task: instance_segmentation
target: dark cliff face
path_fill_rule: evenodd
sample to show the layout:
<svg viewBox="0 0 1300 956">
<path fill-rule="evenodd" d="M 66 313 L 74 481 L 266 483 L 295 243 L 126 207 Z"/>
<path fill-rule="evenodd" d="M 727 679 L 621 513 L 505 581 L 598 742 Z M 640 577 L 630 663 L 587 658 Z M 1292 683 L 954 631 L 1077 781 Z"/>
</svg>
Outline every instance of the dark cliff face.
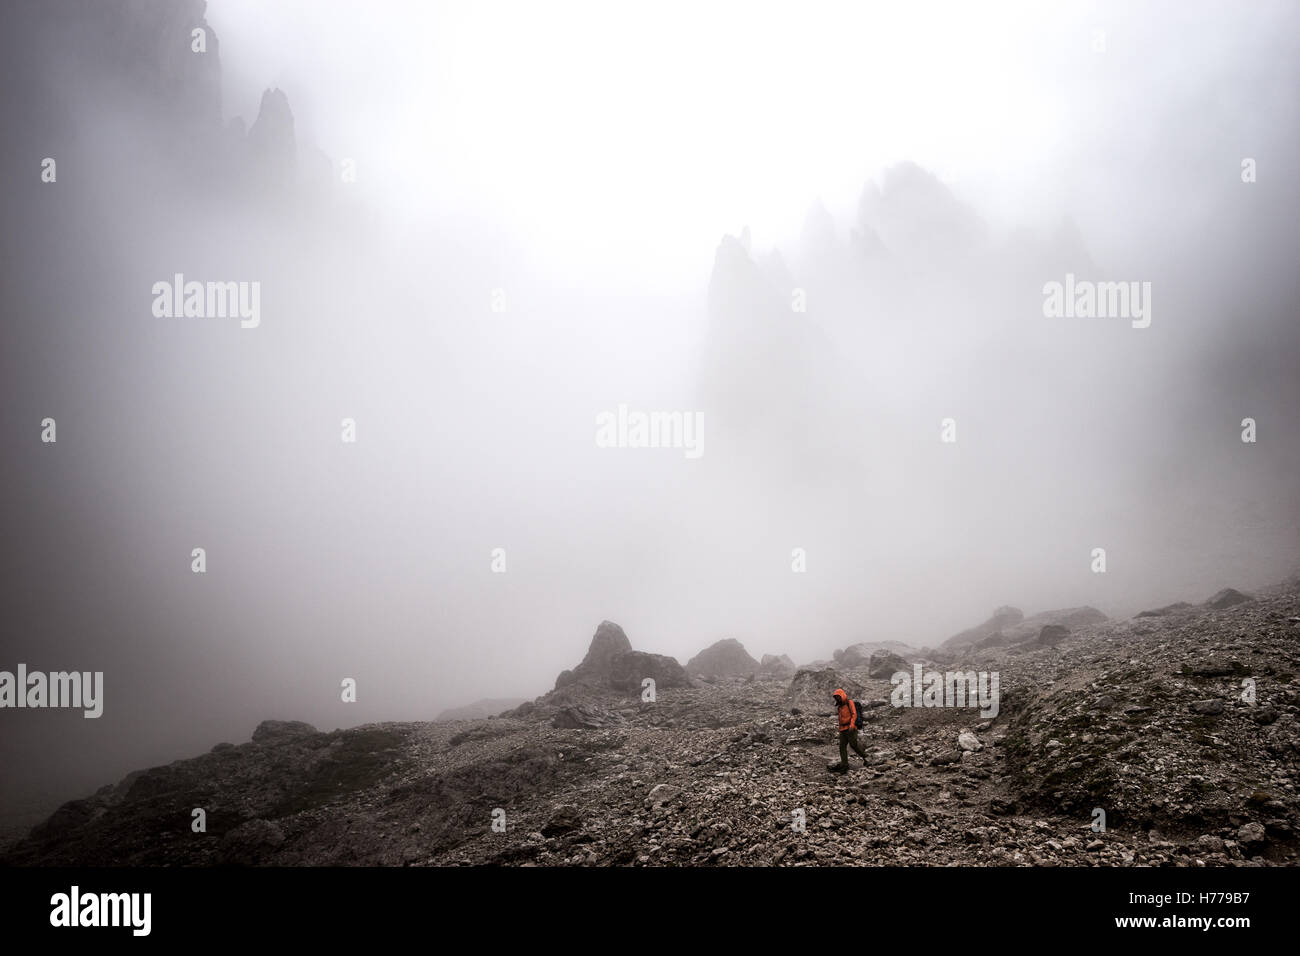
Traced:
<svg viewBox="0 0 1300 956">
<path fill-rule="evenodd" d="M 254 121 L 223 116 L 220 39 L 205 18 L 205 0 L 53 0 L 47 3 L 21 1 L 5 5 L 4 27 L 12 35 L 25 37 L 0 66 L 6 134 L 2 155 L 20 169 L 52 156 L 67 173 L 60 181 L 71 187 L 87 181 L 86 169 L 128 194 L 153 195 L 160 186 L 248 194 L 251 190 L 288 186 L 295 172 L 297 147 L 290 101 L 282 90 L 266 90 Z"/>
<path fill-rule="evenodd" d="M 145 0 L 141 2 L 112 1 L 90 5 L 89 15 L 77 15 L 81 28 L 77 39 L 84 63 L 102 77 L 119 78 L 121 92 L 168 121 L 199 128 L 213 128 L 221 125 L 221 106 L 219 40 L 205 18 L 205 0 Z"/>
<path fill-rule="evenodd" d="M 147 429 L 119 427 L 128 420 L 138 423 L 174 396 L 178 368 L 190 387 L 227 377 L 225 343 L 190 349 L 187 334 L 206 335 L 212 324 L 164 325 L 151 312 L 153 284 L 182 272 L 199 281 L 276 279 L 285 299 L 309 310 L 330 295 L 319 280 L 320 260 L 335 261 L 353 222 L 297 175 L 292 107 L 283 91 L 269 95 L 252 137 L 222 114 L 222 45 L 199 0 L 16 0 L 0 4 L 0 216 L 0 280 L 7 317 L 0 371 L 13 399 L 0 407 L 0 425 L 7 435 L 25 433 L 33 415 L 79 420 L 82 437 L 116 435 L 114 442 L 143 439 Z M 67 469 L 52 475 L 29 459 L 0 476 L 6 500 L 25 503 L 6 525 L 6 545 L 18 566 L 0 585 L 13 634 L 12 652 L 99 640 L 109 587 L 89 566 L 91 559 L 61 562 L 59 575 L 46 574 L 26 558 L 68 548 L 76 536 L 106 534 L 118 556 L 117 592 L 142 556 L 124 557 L 143 522 L 116 521 L 143 480 L 105 467 L 103 455 L 113 444 L 91 441 L 60 444 Z M 16 773 L 0 781 L 0 804 L 24 804 L 34 793 L 78 791 L 120 742 L 148 739 L 158 721 L 136 714 L 108 733 L 114 744 L 78 750 L 57 729 L 48 741 L 25 727 L 0 737 L 0 764 L 36 753 L 45 768 L 38 781 Z M 170 442 L 128 452 L 160 473 L 173 469 L 188 450 Z M 148 631 L 140 602 L 111 616 L 123 630 Z"/>
<path fill-rule="evenodd" d="M 121 112 L 123 122 L 183 130 L 189 135 L 219 132 L 222 122 L 219 39 L 204 17 L 207 4 L 201 0 L 105 0 L 96 3 L 85 0 L 20 1 L 5 5 L 5 30 L 11 35 L 25 38 L 21 45 L 11 44 L 3 69 L 7 80 L 3 94 L 7 113 L 36 134 L 92 122 L 95 116 Z"/>
</svg>

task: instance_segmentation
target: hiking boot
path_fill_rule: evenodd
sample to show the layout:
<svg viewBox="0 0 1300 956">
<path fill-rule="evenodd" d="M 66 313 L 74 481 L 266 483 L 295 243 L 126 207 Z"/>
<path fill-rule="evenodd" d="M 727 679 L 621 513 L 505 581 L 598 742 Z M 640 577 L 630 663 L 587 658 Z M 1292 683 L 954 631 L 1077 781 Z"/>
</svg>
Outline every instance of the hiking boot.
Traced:
<svg viewBox="0 0 1300 956">
<path fill-rule="evenodd" d="M 831 764 L 827 766 L 827 770 L 833 773 L 838 773 L 842 774 L 848 772 L 848 766 L 841 764 Z"/>
</svg>

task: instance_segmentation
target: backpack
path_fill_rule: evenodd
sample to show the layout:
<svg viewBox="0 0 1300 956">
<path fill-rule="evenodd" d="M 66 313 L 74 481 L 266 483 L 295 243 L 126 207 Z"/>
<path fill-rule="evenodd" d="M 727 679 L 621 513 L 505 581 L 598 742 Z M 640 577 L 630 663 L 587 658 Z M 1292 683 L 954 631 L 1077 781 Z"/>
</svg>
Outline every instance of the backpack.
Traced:
<svg viewBox="0 0 1300 956">
<path fill-rule="evenodd" d="M 854 730 L 861 730 L 864 725 L 864 706 L 862 702 L 854 699 L 852 702 L 855 712 Z"/>
</svg>

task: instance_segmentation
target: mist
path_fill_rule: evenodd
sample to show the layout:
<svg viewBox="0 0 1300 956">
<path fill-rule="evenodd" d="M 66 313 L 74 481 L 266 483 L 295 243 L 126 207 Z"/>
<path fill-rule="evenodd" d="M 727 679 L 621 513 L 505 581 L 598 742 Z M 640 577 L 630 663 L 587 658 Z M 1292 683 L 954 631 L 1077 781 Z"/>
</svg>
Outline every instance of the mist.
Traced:
<svg viewBox="0 0 1300 956">
<path fill-rule="evenodd" d="M 720 637 L 806 662 L 860 640 L 934 646 L 1004 603 L 1034 611 L 1088 604 L 1112 616 L 1282 580 L 1300 560 L 1297 280 L 1300 14 L 1292 4 L 946 5 L 646 6 L 279 2 L 7 3 L 4 18 L 3 456 L 5 633 L 0 667 L 104 672 L 104 715 L 7 709 L 2 717 L 3 802 L 72 799 L 137 769 L 246 739 L 263 718 L 306 720 L 321 728 L 421 719 L 482 697 L 537 697 L 580 658 L 602 619 L 620 623 L 635 647 L 685 660 Z M 155 284 L 186 281 L 259 283 L 258 318 L 157 316 Z M 700 449 L 601 447 L 597 421 L 620 410 L 700 415 Z M 1146 316 L 1046 316 L 1045 286 L 1068 279 L 1148 287 Z M 192 28 L 206 30 L 207 53 L 190 50 Z"/>
</svg>

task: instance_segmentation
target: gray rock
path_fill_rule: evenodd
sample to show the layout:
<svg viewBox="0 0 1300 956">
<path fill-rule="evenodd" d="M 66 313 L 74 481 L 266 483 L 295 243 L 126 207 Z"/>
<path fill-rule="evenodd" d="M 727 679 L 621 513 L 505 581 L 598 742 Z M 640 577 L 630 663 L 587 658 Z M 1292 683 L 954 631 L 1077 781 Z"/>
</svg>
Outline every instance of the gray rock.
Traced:
<svg viewBox="0 0 1300 956">
<path fill-rule="evenodd" d="M 794 663 L 787 655 L 778 655 L 765 654 L 761 659 L 759 667 L 760 676 L 783 678 L 792 677 L 796 670 Z"/>
<path fill-rule="evenodd" d="M 262 819 L 254 819 L 244 823 L 225 834 L 218 848 L 218 859 L 221 863 L 231 865 L 251 865 L 261 862 L 273 851 L 284 843 L 285 837 L 283 831 L 276 823 Z"/>
<path fill-rule="evenodd" d="M 315 727 L 305 722 L 297 721 L 263 720 L 253 732 L 252 741 L 260 743 L 281 739 L 313 735 L 319 732 Z"/>
<path fill-rule="evenodd" d="M 1182 674 L 1199 678 L 1211 678 L 1229 676 L 1238 676 L 1247 674 L 1247 669 L 1238 661 L 1219 658 L 1211 658 L 1192 664 L 1183 664 L 1179 667 Z"/>
<path fill-rule="evenodd" d="M 1008 627 L 1024 620 L 1024 613 L 1016 607 L 1004 606 L 996 609 L 990 618 L 978 626 L 962 632 L 944 641 L 942 646 L 946 648 L 954 648 L 967 644 L 973 644 L 1004 631 Z"/>
<path fill-rule="evenodd" d="M 1216 609 L 1223 609 L 1254 600 L 1250 596 L 1231 588 L 1224 588 L 1205 602 L 1207 606 Z"/>
<path fill-rule="evenodd" d="M 881 643 L 865 642 L 860 642 L 845 648 L 842 652 L 838 651 L 833 655 L 837 666 L 844 668 L 855 668 L 868 664 L 873 654 L 883 650 L 887 652 L 891 650 L 901 655 L 903 646 L 897 642 L 882 642 L 890 646 L 881 646 Z"/>
<path fill-rule="evenodd" d="M 681 794 L 681 787 L 661 783 L 651 789 L 644 802 L 647 808 L 657 808 L 669 803 Z"/>
<path fill-rule="evenodd" d="M 1191 610 L 1194 606 L 1186 602 L 1177 602 L 1156 609 L 1141 611 L 1136 616 L 1137 618 L 1156 617 L 1163 617 Z"/>
<path fill-rule="evenodd" d="M 872 653 L 867 667 L 868 675 L 874 679 L 888 679 L 895 673 L 900 671 L 911 672 L 911 664 L 903 657 L 890 651 L 883 650 Z"/>
<path fill-rule="evenodd" d="M 1279 716 L 1278 710 L 1270 704 L 1255 708 L 1250 711 L 1250 717 L 1255 723 L 1266 726 L 1275 722 Z"/>
<path fill-rule="evenodd" d="M 1237 839 L 1243 846 L 1252 847 L 1265 843 L 1267 838 L 1264 826 L 1258 823 L 1251 822 L 1240 827 L 1237 833 Z"/>
<path fill-rule="evenodd" d="M 613 658 L 609 666 L 608 687 L 634 694 L 641 694 L 643 680 L 648 677 L 655 681 L 656 692 L 665 689 L 687 687 L 691 686 L 691 681 L 682 666 L 673 657 L 632 650 L 621 653 Z"/>
<path fill-rule="evenodd" d="M 1060 643 L 1069 637 L 1069 631 L 1065 626 L 1058 624 L 1050 624 L 1043 627 L 1040 631 L 1037 637 L 1037 644 L 1041 646 L 1053 646 Z"/>
<path fill-rule="evenodd" d="M 582 829 L 583 823 L 583 818 L 577 807 L 570 805 L 565 805 L 556 808 L 546 824 L 539 830 L 544 837 L 552 837 L 561 836 Z"/>
<path fill-rule="evenodd" d="M 1218 853 L 1224 851 L 1224 841 L 1218 836 L 1211 834 L 1203 834 L 1197 839 L 1195 844 L 1200 851 L 1208 853 Z"/>
<path fill-rule="evenodd" d="M 793 709 L 797 708 L 800 712 L 829 715 L 836 710 L 831 696 L 835 689 L 841 688 L 853 699 L 861 699 L 865 690 L 860 684 L 830 668 L 815 671 L 801 670 L 794 675 L 786 692 L 785 703 Z"/>
<path fill-rule="evenodd" d="M 716 642 L 689 660 L 686 666 L 687 673 L 702 675 L 708 677 L 741 677 L 755 674 L 759 669 L 760 664 L 751 657 L 739 641 L 733 638 L 727 638 Z"/>
<path fill-rule="evenodd" d="M 617 725 L 623 722 L 622 717 L 616 713 L 590 704 L 574 704 L 561 707 L 552 718 L 552 726 L 557 729 L 600 729 Z"/>
<path fill-rule="evenodd" d="M 632 650 L 631 644 L 622 628 L 616 624 L 607 620 L 599 625 L 591 641 L 587 652 L 582 662 L 574 670 L 562 672 L 556 682 L 556 689 L 581 681 L 602 685 L 608 681 L 614 659 L 619 655 Z"/>
</svg>

